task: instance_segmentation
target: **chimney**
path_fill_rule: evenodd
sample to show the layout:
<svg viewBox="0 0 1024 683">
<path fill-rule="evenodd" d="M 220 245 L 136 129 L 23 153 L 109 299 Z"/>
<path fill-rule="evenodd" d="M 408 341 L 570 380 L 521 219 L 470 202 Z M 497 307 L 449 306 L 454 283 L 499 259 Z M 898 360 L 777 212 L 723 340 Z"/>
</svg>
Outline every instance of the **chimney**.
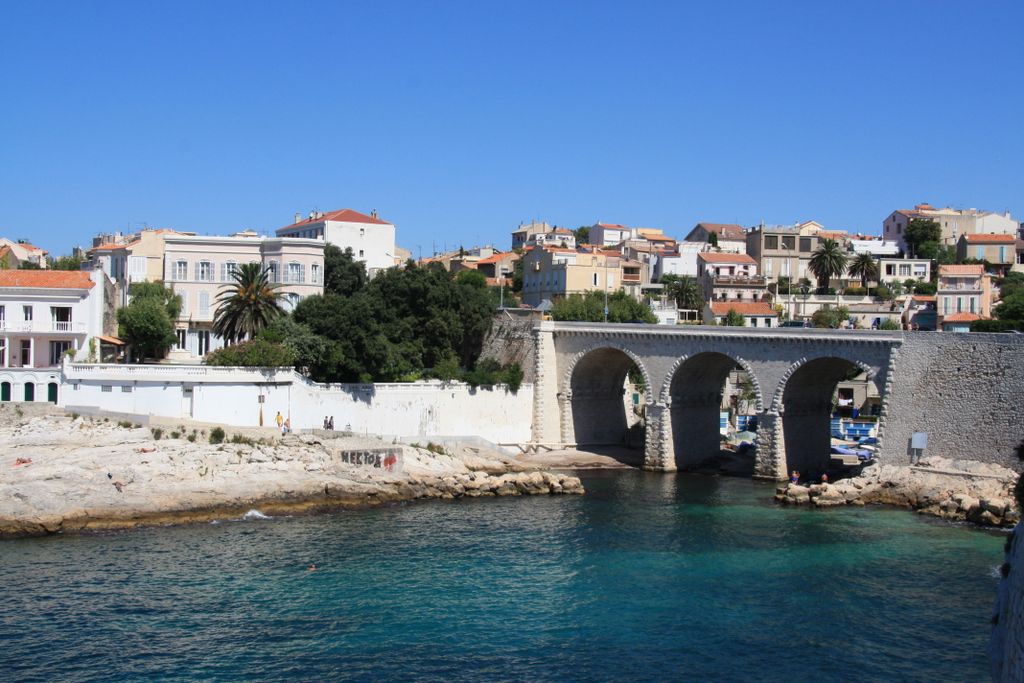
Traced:
<svg viewBox="0 0 1024 683">
<path fill-rule="evenodd" d="M 300 212 L 296 212 L 294 215 L 294 223 L 298 223 L 302 220 L 302 216 Z"/>
</svg>

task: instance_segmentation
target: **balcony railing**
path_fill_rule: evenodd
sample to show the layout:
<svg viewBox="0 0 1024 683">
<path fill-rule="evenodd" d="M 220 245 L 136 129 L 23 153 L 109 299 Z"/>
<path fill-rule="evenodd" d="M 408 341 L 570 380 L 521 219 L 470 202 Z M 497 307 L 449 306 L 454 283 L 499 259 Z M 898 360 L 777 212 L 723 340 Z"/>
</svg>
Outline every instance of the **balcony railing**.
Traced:
<svg viewBox="0 0 1024 683">
<path fill-rule="evenodd" d="M 717 275 L 712 278 L 714 285 L 735 285 L 758 286 L 766 286 L 767 282 L 766 276 Z"/>
<path fill-rule="evenodd" d="M 84 322 L 62 321 L 20 321 L 20 322 L 0 320 L 0 331 L 11 333 L 65 333 L 82 334 L 86 332 L 86 326 Z"/>
</svg>

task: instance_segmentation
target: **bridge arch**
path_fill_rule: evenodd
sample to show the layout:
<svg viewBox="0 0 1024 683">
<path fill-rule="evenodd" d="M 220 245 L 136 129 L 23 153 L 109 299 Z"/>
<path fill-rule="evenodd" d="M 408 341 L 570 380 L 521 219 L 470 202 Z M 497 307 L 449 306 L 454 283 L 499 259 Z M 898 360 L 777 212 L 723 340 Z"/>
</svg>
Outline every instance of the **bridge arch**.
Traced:
<svg viewBox="0 0 1024 683">
<path fill-rule="evenodd" d="M 602 342 L 576 354 L 567 365 L 563 376 L 559 398 L 563 442 L 597 446 L 620 445 L 643 448 L 645 440 L 643 415 L 639 415 L 652 400 L 652 386 L 649 372 L 640 357 L 623 345 Z M 627 376 L 634 367 L 643 379 L 644 406 L 631 413 L 627 405 L 625 391 Z"/>
<path fill-rule="evenodd" d="M 763 395 L 759 380 L 749 361 L 721 351 L 702 351 L 694 354 L 677 358 L 667 374 L 660 393 L 660 402 L 668 409 L 665 451 L 666 459 L 673 461 L 676 469 L 692 467 L 721 454 L 720 412 L 727 380 L 733 371 L 740 370 L 749 381 L 754 397 L 749 401 L 759 413 L 763 410 Z"/>
<path fill-rule="evenodd" d="M 791 365 L 781 378 L 771 404 L 771 411 L 780 415 L 786 473 L 796 470 L 814 480 L 831 468 L 831 420 L 834 394 L 839 383 L 853 374 L 865 373 L 868 380 L 876 386 L 879 396 L 883 396 L 883 387 L 878 386 L 876 373 L 873 368 L 861 361 L 843 354 L 802 358 Z"/>
</svg>

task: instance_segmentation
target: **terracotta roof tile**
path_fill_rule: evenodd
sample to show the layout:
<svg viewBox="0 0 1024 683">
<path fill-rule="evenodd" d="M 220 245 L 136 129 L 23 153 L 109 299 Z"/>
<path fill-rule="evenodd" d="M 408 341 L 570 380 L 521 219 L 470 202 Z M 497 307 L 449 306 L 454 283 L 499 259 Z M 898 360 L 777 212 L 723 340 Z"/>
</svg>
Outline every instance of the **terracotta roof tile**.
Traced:
<svg viewBox="0 0 1024 683">
<path fill-rule="evenodd" d="M 313 225 L 326 221 L 333 221 L 387 225 L 391 225 L 386 221 L 347 208 L 343 209 L 324 213 L 317 218 L 306 218 L 296 223 L 289 224 L 278 229 L 277 232 L 298 227 Z"/>
<path fill-rule="evenodd" d="M 741 225 L 735 224 L 723 224 L 702 222 L 697 224 L 697 227 L 703 227 L 707 232 L 717 234 L 720 238 L 733 239 L 745 239 L 746 233 L 745 229 Z"/>
<path fill-rule="evenodd" d="M 942 323 L 951 322 L 971 322 L 982 319 L 981 316 L 973 313 L 965 312 L 960 312 L 942 317 Z"/>
<path fill-rule="evenodd" d="M 726 253 L 706 252 L 702 252 L 698 254 L 698 258 L 706 262 L 713 263 L 733 263 L 752 264 L 756 265 L 756 261 L 752 257 L 747 254 Z"/>
<path fill-rule="evenodd" d="M 89 273 L 85 271 L 27 270 L 1 270 L 0 275 L 0 287 L 5 288 L 14 287 L 56 289 L 91 289 L 95 284 L 90 277 Z"/>
<path fill-rule="evenodd" d="M 939 265 L 939 277 L 948 276 L 971 275 L 980 276 L 984 274 L 984 267 L 980 264 L 963 264 L 959 265 Z"/>
<path fill-rule="evenodd" d="M 762 302 L 720 301 L 715 301 L 710 304 L 713 314 L 718 315 L 726 315 L 729 310 L 733 310 L 742 315 L 775 316 L 776 312 L 770 303 Z"/>
<path fill-rule="evenodd" d="M 966 234 L 962 237 L 969 243 L 1003 243 L 1008 244 L 1016 242 L 1016 237 L 1012 235 L 986 234 Z"/>
</svg>

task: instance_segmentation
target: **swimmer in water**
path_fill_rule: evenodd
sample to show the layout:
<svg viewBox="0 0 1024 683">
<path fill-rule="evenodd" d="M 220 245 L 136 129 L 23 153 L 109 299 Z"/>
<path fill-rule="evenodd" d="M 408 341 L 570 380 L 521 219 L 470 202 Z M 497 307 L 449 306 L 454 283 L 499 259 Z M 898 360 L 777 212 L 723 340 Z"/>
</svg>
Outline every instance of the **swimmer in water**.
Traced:
<svg viewBox="0 0 1024 683">
<path fill-rule="evenodd" d="M 315 563 L 311 563 L 306 570 L 311 572 L 317 570 L 317 565 L 316 567 Z"/>
</svg>

